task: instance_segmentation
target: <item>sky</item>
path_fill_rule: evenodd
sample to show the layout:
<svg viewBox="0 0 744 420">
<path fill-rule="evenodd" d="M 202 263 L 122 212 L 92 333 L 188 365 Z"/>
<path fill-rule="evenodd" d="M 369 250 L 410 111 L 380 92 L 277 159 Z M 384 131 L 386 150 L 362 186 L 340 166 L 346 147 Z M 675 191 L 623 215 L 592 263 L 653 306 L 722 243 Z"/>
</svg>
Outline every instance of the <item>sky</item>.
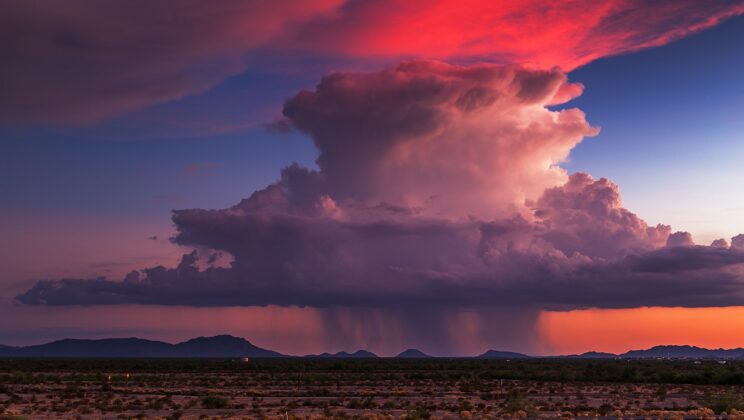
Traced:
<svg viewBox="0 0 744 420">
<path fill-rule="evenodd" d="M 744 2 L 658 1 L 483 2 L 370 0 L 207 2 L 188 0 L 177 11 L 166 1 L 77 1 L 64 5 L 10 1 L 2 4 L 0 97 L 0 344 L 26 345 L 67 337 L 91 338 L 133 336 L 173 341 L 228 332 L 290 355 L 365 348 L 387 356 L 413 346 L 435 355 L 474 355 L 491 348 L 538 354 L 621 351 L 661 344 L 692 344 L 710 347 L 744 347 L 737 325 L 744 322 L 744 246 L 743 145 Z"/>
</svg>

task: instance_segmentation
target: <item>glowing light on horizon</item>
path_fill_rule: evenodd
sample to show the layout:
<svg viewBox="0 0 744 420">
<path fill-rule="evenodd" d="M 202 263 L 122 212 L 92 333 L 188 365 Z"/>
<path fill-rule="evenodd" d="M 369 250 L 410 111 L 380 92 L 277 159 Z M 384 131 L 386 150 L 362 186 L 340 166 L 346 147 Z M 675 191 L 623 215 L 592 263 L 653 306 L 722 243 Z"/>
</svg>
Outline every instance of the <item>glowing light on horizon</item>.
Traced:
<svg viewBox="0 0 744 420">
<path fill-rule="evenodd" d="M 734 307 L 687 308 L 648 307 L 624 309 L 590 309 L 561 312 L 555 311 L 545 311 L 541 313 L 536 326 L 536 332 L 541 342 L 540 352 L 546 354 L 571 354 L 589 351 L 600 351 L 620 353 L 633 349 L 646 348 L 658 345 L 691 345 L 708 348 L 735 348 L 744 346 L 744 306 Z"/>
</svg>

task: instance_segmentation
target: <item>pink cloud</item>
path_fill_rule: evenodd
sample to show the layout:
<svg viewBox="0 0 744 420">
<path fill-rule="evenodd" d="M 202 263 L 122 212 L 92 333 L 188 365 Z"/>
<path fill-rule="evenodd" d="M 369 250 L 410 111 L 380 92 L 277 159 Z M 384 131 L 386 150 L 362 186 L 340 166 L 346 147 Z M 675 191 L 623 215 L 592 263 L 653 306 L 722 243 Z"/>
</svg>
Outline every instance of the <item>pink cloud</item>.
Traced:
<svg viewBox="0 0 744 420">
<path fill-rule="evenodd" d="M 662 225 L 650 227 L 637 216 L 623 207 L 618 186 L 606 179 L 594 180 L 590 175 L 583 173 L 575 173 L 565 185 L 546 190 L 534 205 L 535 213 L 545 226 L 545 238 L 568 255 L 576 252 L 589 257 L 611 259 L 625 256 L 632 253 L 639 253 L 651 250 L 664 245 L 670 233 L 670 227 Z"/>
<path fill-rule="evenodd" d="M 740 249 L 744 249 L 744 234 L 739 234 L 731 239 L 731 247 L 733 248 Z"/>
<path fill-rule="evenodd" d="M 694 244 L 691 234 L 688 232 L 674 232 L 669 236 L 667 240 L 666 245 L 670 247 L 689 246 L 693 246 Z"/>
<path fill-rule="evenodd" d="M 570 175 L 557 166 L 584 137 L 596 133 L 579 110 L 552 111 L 547 105 L 566 98 L 566 90 L 576 91 L 559 70 L 541 71 L 515 66 L 481 65 L 462 67 L 436 62 L 411 62 L 375 73 L 336 73 L 325 77 L 314 91 L 302 91 L 287 102 L 283 113 L 291 124 L 309 134 L 319 150 L 318 171 L 293 165 L 284 169 L 279 180 L 229 208 L 218 210 L 187 209 L 174 211 L 173 221 L 179 233 L 172 240 L 179 245 L 232 255 L 229 265 L 204 263 L 197 252 L 186 254 L 175 268 L 150 267 L 119 281 L 78 279 L 43 280 L 16 299 L 23 304 L 61 305 L 130 303 L 197 306 L 306 305 L 318 307 L 388 307 L 407 304 L 422 308 L 455 308 L 489 306 L 543 308 L 730 305 L 741 304 L 744 256 L 737 236 L 732 247 L 694 246 L 689 235 L 662 225 L 652 227 L 624 207 L 616 184 L 581 173 Z"/>
<path fill-rule="evenodd" d="M 584 137 L 596 134 L 598 130 L 588 125 L 581 110 L 550 111 L 546 106 L 581 93 L 581 86 L 568 83 L 566 76 L 558 70 L 540 71 L 513 66 L 481 65 L 462 67 L 436 62 L 409 62 L 377 73 L 335 73 L 324 77 L 315 90 L 301 92 L 287 102 L 283 113 L 296 127 L 310 135 L 320 152 L 318 159 L 325 191 L 336 200 L 355 200 L 368 203 L 387 202 L 421 210 L 424 215 L 460 217 L 468 216 L 493 217 L 512 211 L 526 199 L 535 198 L 547 187 L 559 185 L 566 180 L 565 171 L 557 166 Z"/>
</svg>

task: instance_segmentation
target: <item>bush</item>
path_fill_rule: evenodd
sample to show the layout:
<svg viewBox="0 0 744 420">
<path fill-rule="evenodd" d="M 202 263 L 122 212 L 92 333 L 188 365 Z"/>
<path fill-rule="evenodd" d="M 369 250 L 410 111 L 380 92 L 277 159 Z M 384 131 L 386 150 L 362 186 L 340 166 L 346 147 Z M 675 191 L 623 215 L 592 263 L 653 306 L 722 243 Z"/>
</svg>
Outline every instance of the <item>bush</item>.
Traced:
<svg viewBox="0 0 744 420">
<path fill-rule="evenodd" d="M 526 413 L 530 417 L 535 417 L 537 412 L 537 411 L 529 400 L 519 393 L 513 393 L 506 399 L 506 410 L 510 413 L 516 413 L 522 411 Z"/>
<path fill-rule="evenodd" d="M 706 407 L 712 409 L 715 413 L 720 414 L 726 412 L 727 413 L 733 409 L 740 410 L 744 409 L 744 403 L 737 395 L 731 394 L 722 394 L 724 395 L 719 395 L 709 398 L 704 404 Z"/>
<path fill-rule="evenodd" d="M 202 408 L 209 409 L 220 409 L 228 407 L 229 403 L 228 398 L 220 396 L 213 395 L 207 396 L 202 398 L 201 402 Z"/>
<path fill-rule="evenodd" d="M 431 414 L 426 408 L 418 406 L 413 410 L 408 411 L 403 420 L 416 420 L 429 419 L 431 416 Z"/>
</svg>

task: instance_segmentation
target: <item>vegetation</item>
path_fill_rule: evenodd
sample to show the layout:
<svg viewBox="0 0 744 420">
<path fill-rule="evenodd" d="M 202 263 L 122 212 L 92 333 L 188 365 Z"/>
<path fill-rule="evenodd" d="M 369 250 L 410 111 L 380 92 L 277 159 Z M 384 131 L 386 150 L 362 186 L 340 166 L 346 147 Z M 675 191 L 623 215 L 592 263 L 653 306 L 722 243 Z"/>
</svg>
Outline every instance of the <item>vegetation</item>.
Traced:
<svg viewBox="0 0 744 420">
<path fill-rule="evenodd" d="M 248 363 L 232 360 L 82 360 L 0 359 L 0 414 L 1 418 L 65 417 L 160 418 L 267 417 L 292 417 L 311 416 L 357 418 L 373 413 L 399 418 L 420 419 L 450 417 L 471 418 L 509 416 L 513 418 L 637 415 L 654 417 L 653 413 L 677 413 L 681 416 L 705 416 L 709 413 L 741 413 L 744 408 L 744 362 L 730 361 L 724 365 L 714 361 L 654 360 L 590 360 L 568 359 L 492 360 L 460 359 L 402 359 L 340 360 L 295 358 L 291 359 L 253 359 Z"/>
<path fill-rule="evenodd" d="M 0 359 L 0 393 L 6 383 L 42 383 L 62 377 L 69 383 L 97 381 L 104 387 L 128 380 L 122 374 L 148 373 L 135 379 L 142 382 L 152 379 L 152 375 L 214 373 L 256 374 L 258 379 L 280 375 L 287 380 L 323 382 L 333 386 L 339 377 L 351 380 L 363 380 L 380 376 L 413 380 L 458 381 L 464 392 L 477 385 L 478 381 L 499 379 L 568 382 L 663 383 L 674 384 L 744 385 L 744 361 L 729 361 L 725 366 L 709 360 L 698 364 L 684 360 L 635 360 L 538 359 L 516 360 L 446 359 L 419 359 L 415 360 L 381 359 L 342 360 L 287 358 L 283 359 L 254 359 L 249 363 L 242 363 L 236 360 L 207 359 L 193 360 L 169 359 L 149 359 L 145 360 L 127 359 L 106 360 L 90 359 Z M 104 380 L 113 375 L 110 381 Z"/>
<path fill-rule="evenodd" d="M 717 395 L 708 398 L 705 402 L 705 407 L 712 409 L 716 414 L 729 413 L 733 410 L 744 410 L 744 401 L 742 401 L 741 397 L 732 393 L 725 393 L 727 394 Z"/>
<path fill-rule="evenodd" d="M 211 395 L 202 398 L 201 403 L 201 407 L 208 409 L 223 409 L 228 407 L 229 403 L 229 399 L 222 396 Z"/>
</svg>

